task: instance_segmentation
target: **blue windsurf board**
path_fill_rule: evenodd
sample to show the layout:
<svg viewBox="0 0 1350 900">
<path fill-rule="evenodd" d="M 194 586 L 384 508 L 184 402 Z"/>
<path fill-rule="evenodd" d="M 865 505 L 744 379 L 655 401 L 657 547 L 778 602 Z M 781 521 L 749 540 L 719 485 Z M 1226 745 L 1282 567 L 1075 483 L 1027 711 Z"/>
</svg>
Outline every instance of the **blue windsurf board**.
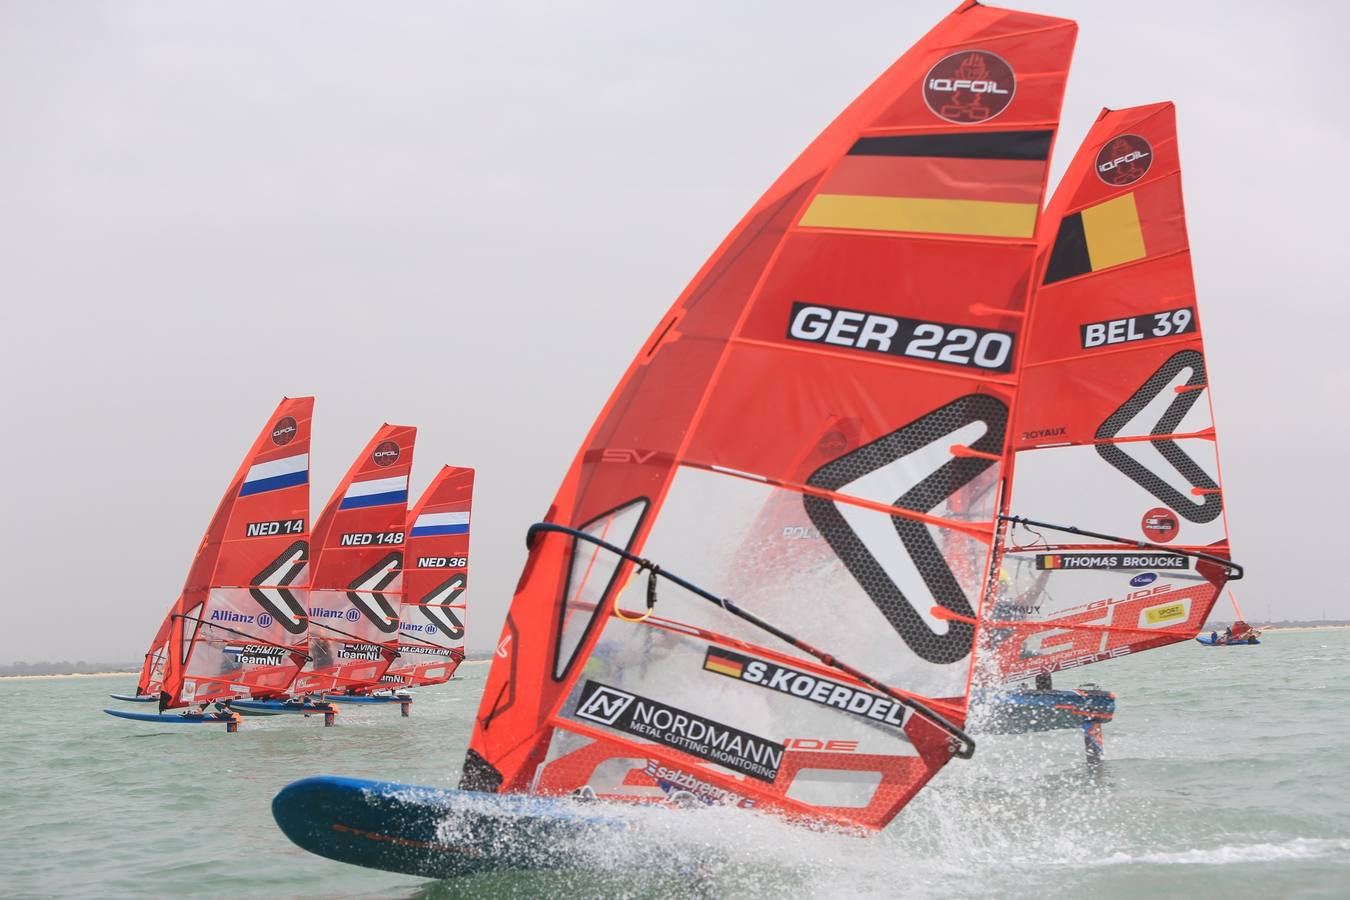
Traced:
<svg viewBox="0 0 1350 900">
<path fill-rule="evenodd" d="M 627 820 L 608 813 L 600 803 L 594 811 L 579 802 L 563 798 L 482 793 L 331 776 L 316 776 L 289 784 L 273 798 L 273 815 L 285 835 L 305 850 L 337 861 L 404 874 L 443 879 L 490 872 L 569 868 L 577 865 L 582 844 L 629 828 Z"/>
</svg>

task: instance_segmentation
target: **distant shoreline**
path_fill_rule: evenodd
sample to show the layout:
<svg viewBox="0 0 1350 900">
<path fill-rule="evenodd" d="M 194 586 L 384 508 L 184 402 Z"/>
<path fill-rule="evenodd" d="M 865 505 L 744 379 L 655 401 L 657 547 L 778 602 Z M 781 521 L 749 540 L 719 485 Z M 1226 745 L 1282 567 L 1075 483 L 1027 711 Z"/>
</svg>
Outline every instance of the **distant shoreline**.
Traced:
<svg viewBox="0 0 1350 900">
<path fill-rule="evenodd" d="M 31 680 L 73 678 L 104 677 L 121 676 L 119 677 L 134 676 L 138 674 L 136 670 L 125 670 L 121 671 L 90 673 L 29 674 L 0 675 L 0 679 L 11 680 Z"/>
<path fill-rule="evenodd" d="M 98 678 L 118 676 L 124 677 L 138 675 L 137 669 L 117 671 L 90 673 L 21 674 L 0 675 L 0 680 L 37 680 L 71 678 Z M 470 659 L 465 661 L 460 665 L 480 665 L 490 662 L 490 659 Z"/>
<path fill-rule="evenodd" d="M 135 676 L 139 673 L 135 670 L 116 671 L 89 673 L 28 674 L 0 675 L 0 680 L 41 680 L 71 678 L 98 678 Z M 1291 633 L 1329 631 L 1350 631 L 1350 625 L 1320 625 L 1316 626 L 1256 626 L 1257 630 L 1264 632 Z M 467 659 L 460 665 L 480 665 L 489 663 L 491 659 Z"/>
<path fill-rule="evenodd" d="M 1328 631 L 1335 630 L 1346 630 L 1350 629 L 1350 625 L 1322 625 L 1318 626 L 1257 626 L 1257 629 L 1264 632 L 1281 632 L 1285 633 L 1300 632 Z"/>
</svg>

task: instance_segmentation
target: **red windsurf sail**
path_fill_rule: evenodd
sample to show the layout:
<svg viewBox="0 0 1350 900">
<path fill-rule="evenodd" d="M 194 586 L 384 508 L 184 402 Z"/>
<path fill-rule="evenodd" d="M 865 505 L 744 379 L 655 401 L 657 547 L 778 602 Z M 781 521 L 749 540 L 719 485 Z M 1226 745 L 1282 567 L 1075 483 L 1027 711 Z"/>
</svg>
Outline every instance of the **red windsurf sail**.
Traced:
<svg viewBox="0 0 1350 900">
<path fill-rule="evenodd" d="M 1200 630 L 1225 583 L 1240 568 L 1231 565 L 1206 362 L 1185 225 L 1174 106 L 1161 103 L 1102 113 L 1068 168 L 1042 222 L 1040 275 L 1021 350 L 1020 382 L 1007 461 L 1007 510 L 1032 522 L 1010 524 L 1005 533 L 998 601 L 986 610 L 993 622 L 993 677 L 1015 679 L 1099 661 L 1193 637 Z"/>
<path fill-rule="evenodd" d="M 449 680 L 464 657 L 470 525 L 475 470 L 447 465 L 434 478 L 409 516 L 400 621 L 399 657 L 392 663 L 383 680 L 386 686 L 410 687 L 443 683 Z"/>
<path fill-rule="evenodd" d="M 284 695 L 306 658 L 308 626 L 303 604 L 309 553 L 309 450 L 313 397 L 283 400 L 252 447 L 218 507 L 195 558 L 181 594 L 169 616 L 168 647 L 161 690 L 162 709 L 236 696 L 271 697 Z"/>
<path fill-rule="evenodd" d="M 398 604 L 403 568 L 409 473 L 412 465 L 416 428 L 383 424 L 357 458 L 316 521 L 312 534 L 315 548 L 308 611 L 310 620 L 309 653 L 311 658 L 294 684 L 294 694 L 306 694 L 335 690 L 362 690 L 376 686 L 398 651 Z"/>
<path fill-rule="evenodd" d="M 144 657 L 143 664 L 137 685 L 137 694 L 145 696 L 159 693 L 163 681 L 166 657 L 168 650 L 168 635 L 172 620 L 171 614 L 165 617 Z"/>
<path fill-rule="evenodd" d="M 563 793 L 585 786 L 606 798 L 638 800 L 686 790 L 701 799 L 863 827 L 883 827 L 955 751 L 938 721 L 706 598 L 725 597 L 753 616 L 810 635 L 813 643 L 952 721 L 961 722 L 968 699 L 974 627 L 932 617 L 932 604 L 973 616 L 991 563 L 1005 430 L 1016 387 L 1012 372 L 1036 255 L 1034 233 L 1076 28 L 1071 21 L 965 4 L 947 17 L 836 119 L 776 181 L 702 268 L 638 353 L 581 448 L 546 517 L 585 536 L 536 532 L 493 661 L 460 784 L 466 789 Z M 651 608 L 638 590 L 622 597 L 634 564 L 596 541 L 647 558 L 704 590 L 663 587 Z"/>
</svg>

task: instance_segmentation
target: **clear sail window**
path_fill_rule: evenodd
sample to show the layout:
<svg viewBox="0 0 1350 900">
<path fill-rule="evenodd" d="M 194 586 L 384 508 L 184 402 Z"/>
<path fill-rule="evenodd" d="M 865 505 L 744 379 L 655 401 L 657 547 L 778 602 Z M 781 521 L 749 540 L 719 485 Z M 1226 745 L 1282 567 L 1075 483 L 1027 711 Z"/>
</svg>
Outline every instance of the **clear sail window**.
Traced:
<svg viewBox="0 0 1350 900">
<path fill-rule="evenodd" d="M 617 555 L 591 543 L 574 540 L 564 600 L 562 605 L 558 649 L 555 657 L 554 678 L 560 678 L 567 669 L 591 626 L 622 561 Z M 580 529 L 615 546 L 628 548 L 647 508 L 647 501 L 643 499 L 625 505 L 594 519 Z"/>
</svg>

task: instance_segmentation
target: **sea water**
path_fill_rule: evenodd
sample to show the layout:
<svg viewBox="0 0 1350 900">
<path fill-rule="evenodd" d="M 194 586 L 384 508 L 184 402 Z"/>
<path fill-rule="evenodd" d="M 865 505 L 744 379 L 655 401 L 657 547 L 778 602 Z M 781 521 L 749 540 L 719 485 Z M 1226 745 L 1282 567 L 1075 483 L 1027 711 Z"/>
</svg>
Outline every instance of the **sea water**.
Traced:
<svg viewBox="0 0 1350 900">
<path fill-rule="evenodd" d="M 132 689 L 132 676 L 0 681 L 0 896 L 103 897 L 189 895 L 213 897 L 698 896 L 938 897 L 989 896 L 1350 897 L 1350 630 L 1270 634 L 1260 647 L 1212 648 L 1184 643 L 1057 677 L 1058 688 L 1091 678 L 1118 695 L 1118 717 L 1106 727 L 1106 761 L 1097 773 L 1087 771 L 1079 732 L 982 737 L 974 760 L 951 762 L 884 833 L 867 839 L 811 832 L 741 810 L 658 811 L 606 846 L 589 848 L 584 873 L 512 875 L 437 882 L 343 865 L 307 854 L 290 844 L 272 822 L 269 800 L 288 781 L 321 773 L 454 786 L 488 666 L 468 663 L 452 683 L 418 692 L 411 718 L 400 718 L 397 707 L 343 707 L 337 727 L 293 717 L 249 718 L 233 736 L 216 727 L 142 725 L 103 715 L 108 692 Z"/>
</svg>

